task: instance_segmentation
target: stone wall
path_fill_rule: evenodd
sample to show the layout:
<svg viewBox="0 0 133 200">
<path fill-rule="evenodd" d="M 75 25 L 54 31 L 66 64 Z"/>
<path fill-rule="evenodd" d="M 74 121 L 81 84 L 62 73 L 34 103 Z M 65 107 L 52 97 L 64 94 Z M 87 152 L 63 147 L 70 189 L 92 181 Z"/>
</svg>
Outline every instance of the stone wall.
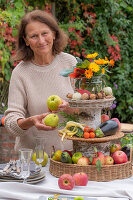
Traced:
<svg viewBox="0 0 133 200">
<path fill-rule="evenodd" d="M 18 153 L 14 151 L 15 137 L 9 135 L 7 131 L 4 127 L 0 127 L 0 163 L 5 163 L 10 161 L 10 159 L 16 159 L 14 160 L 18 159 Z"/>
</svg>

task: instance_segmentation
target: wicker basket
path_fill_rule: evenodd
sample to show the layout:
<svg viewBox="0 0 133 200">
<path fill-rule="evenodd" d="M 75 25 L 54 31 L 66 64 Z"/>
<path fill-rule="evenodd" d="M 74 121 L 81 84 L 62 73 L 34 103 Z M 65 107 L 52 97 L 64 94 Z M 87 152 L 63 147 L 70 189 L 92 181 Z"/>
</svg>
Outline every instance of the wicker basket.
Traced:
<svg viewBox="0 0 133 200">
<path fill-rule="evenodd" d="M 96 166 L 93 165 L 83 166 L 75 164 L 68 164 L 56 161 L 54 161 L 51 157 L 50 160 L 50 165 L 49 170 L 52 175 L 56 177 L 59 177 L 64 174 L 70 174 L 72 175 L 78 172 L 83 172 L 87 173 L 89 182 L 90 181 L 96 181 L 105 182 L 114 180 L 118 179 L 122 179 L 127 178 L 132 176 L 132 164 L 131 160 L 125 163 L 121 164 L 109 165 L 103 165 L 100 171 L 97 170 Z M 131 159 L 131 156 L 130 157 Z"/>
</svg>

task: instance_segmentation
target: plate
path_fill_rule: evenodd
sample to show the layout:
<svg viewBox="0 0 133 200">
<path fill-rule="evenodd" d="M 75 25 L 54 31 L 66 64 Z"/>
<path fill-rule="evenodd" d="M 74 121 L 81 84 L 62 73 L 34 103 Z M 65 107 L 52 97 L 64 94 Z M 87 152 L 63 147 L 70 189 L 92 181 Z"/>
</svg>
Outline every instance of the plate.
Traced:
<svg viewBox="0 0 133 200">
<path fill-rule="evenodd" d="M 48 200 L 54 200 L 58 198 L 58 200 L 74 200 L 75 197 L 62 195 L 53 195 L 55 196 L 50 196 L 49 195 Z M 84 200 L 98 200 L 98 199 L 94 197 L 95 198 L 91 197 L 93 198 L 90 197 L 82 196 Z M 45 196 L 41 196 L 40 198 L 39 196 L 39 200 L 44 200 L 47 198 Z M 44 197 L 44 198 L 43 199 L 43 197 Z"/>
<path fill-rule="evenodd" d="M 27 179 L 27 183 L 32 184 L 40 182 L 44 180 L 45 176 L 45 172 L 43 171 L 41 171 L 39 175 L 31 178 L 29 176 Z M 0 177 L 0 181 L 3 182 L 21 182 L 22 184 L 23 180 L 24 179 L 19 179 L 11 177 Z"/>
</svg>

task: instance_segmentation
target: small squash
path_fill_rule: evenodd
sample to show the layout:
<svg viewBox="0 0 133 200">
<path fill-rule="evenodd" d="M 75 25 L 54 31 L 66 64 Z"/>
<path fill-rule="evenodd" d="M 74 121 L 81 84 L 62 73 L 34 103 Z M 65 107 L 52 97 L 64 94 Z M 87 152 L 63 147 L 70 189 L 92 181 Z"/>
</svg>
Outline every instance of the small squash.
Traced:
<svg viewBox="0 0 133 200">
<path fill-rule="evenodd" d="M 62 152 L 61 157 L 61 162 L 66 163 L 72 163 L 72 159 L 68 152 Z"/>
<path fill-rule="evenodd" d="M 105 87 L 104 86 L 103 91 L 105 94 L 105 95 L 109 96 L 107 95 L 113 95 L 112 88 L 110 87 Z"/>
</svg>

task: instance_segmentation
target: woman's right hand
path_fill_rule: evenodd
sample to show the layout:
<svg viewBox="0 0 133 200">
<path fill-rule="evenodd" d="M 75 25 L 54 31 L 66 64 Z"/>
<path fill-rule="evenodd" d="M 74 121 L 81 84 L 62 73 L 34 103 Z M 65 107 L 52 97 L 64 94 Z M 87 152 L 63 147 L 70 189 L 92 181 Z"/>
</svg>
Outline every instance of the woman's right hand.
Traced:
<svg viewBox="0 0 133 200">
<path fill-rule="evenodd" d="M 23 129 L 24 130 L 26 130 L 32 127 L 33 126 L 35 126 L 38 130 L 42 130 L 47 131 L 54 130 L 56 129 L 50 126 L 46 126 L 42 121 L 42 119 L 46 117 L 49 113 L 44 113 L 44 114 L 32 116 L 28 118 L 24 119 L 20 118 L 22 119 L 18 119 L 18 123 L 19 127 Z"/>
<path fill-rule="evenodd" d="M 52 130 L 56 129 L 50 126 L 46 126 L 42 121 L 42 119 L 46 117 L 49 113 L 46 113 L 41 115 L 36 115 L 32 117 L 32 120 L 35 127 L 39 130 L 43 130 L 50 131 L 48 130 Z"/>
</svg>

